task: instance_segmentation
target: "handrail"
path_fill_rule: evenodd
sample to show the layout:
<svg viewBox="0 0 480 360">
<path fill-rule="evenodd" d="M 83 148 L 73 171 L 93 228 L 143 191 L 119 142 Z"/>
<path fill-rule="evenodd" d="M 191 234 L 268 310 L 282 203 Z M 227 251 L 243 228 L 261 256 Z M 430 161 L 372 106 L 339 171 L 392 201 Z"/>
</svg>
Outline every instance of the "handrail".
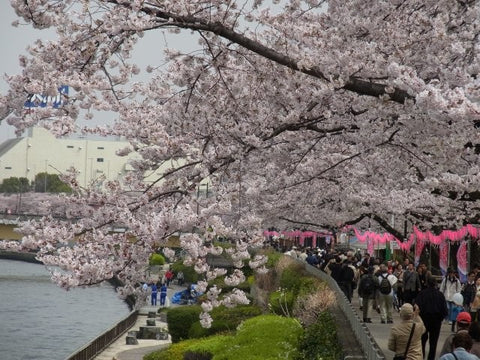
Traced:
<svg viewBox="0 0 480 360">
<path fill-rule="evenodd" d="M 92 359 L 117 339 L 124 333 L 134 325 L 137 319 L 138 315 L 138 310 L 134 310 L 125 318 L 90 342 L 77 350 L 72 354 L 67 357 L 66 360 L 90 360 Z"/>
</svg>

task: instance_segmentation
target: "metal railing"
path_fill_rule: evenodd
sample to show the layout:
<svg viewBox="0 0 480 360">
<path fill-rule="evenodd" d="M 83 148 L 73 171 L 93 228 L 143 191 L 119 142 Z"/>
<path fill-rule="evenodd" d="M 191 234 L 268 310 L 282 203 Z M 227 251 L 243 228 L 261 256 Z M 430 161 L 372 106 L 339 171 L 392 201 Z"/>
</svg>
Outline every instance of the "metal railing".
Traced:
<svg viewBox="0 0 480 360">
<path fill-rule="evenodd" d="M 91 360 L 102 351 L 117 339 L 130 328 L 134 325 L 137 319 L 138 315 L 138 310 L 136 310 L 131 312 L 128 316 L 90 342 L 67 357 L 66 360 Z"/>
<path fill-rule="evenodd" d="M 335 291 L 337 303 L 349 322 L 357 340 L 360 344 L 365 355 L 365 358 L 369 360 L 385 360 L 386 358 L 373 337 L 365 323 L 362 322 L 350 303 L 333 278 L 324 272 L 303 262 L 307 271 L 314 276 L 319 278 L 327 283 L 331 289 Z"/>
</svg>

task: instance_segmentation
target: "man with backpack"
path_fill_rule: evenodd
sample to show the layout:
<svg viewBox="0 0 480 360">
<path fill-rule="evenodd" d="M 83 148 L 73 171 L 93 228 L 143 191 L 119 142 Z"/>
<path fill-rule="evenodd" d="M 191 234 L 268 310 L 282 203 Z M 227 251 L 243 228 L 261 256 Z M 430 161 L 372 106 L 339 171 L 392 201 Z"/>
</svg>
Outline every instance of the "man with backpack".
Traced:
<svg viewBox="0 0 480 360">
<path fill-rule="evenodd" d="M 369 265 L 367 272 L 363 273 L 360 278 L 358 288 L 358 293 L 362 300 L 363 322 L 366 323 L 371 323 L 370 313 L 371 309 L 371 300 L 375 299 L 375 295 L 377 288 L 377 281 L 373 275 L 374 271 L 374 267 Z"/>
<path fill-rule="evenodd" d="M 380 273 L 378 276 L 378 300 L 380 308 L 381 322 L 382 324 L 387 323 L 393 323 L 393 317 L 392 313 L 393 307 L 393 287 L 397 281 L 397 278 L 393 275 L 388 273 L 388 267 L 384 264 L 380 264 Z"/>
<path fill-rule="evenodd" d="M 349 302 L 351 302 L 353 295 L 353 289 L 352 285 L 354 284 L 355 276 L 355 268 L 349 259 L 346 259 L 343 263 L 340 271 L 339 278 L 337 282 L 341 290 L 343 291 Z"/>
</svg>

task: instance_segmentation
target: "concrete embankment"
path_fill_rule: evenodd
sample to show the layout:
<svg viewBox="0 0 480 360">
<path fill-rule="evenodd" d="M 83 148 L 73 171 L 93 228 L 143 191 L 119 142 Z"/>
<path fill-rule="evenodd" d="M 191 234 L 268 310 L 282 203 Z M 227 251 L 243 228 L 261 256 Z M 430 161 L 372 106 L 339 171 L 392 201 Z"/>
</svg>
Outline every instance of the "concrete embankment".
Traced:
<svg viewBox="0 0 480 360">
<path fill-rule="evenodd" d="M 36 259 L 36 253 L 34 252 L 19 252 L 0 250 L 0 259 L 5 259 L 21 261 L 32 263 L 42 264 L 41 263 L 41 262 Z"/>
</svg>

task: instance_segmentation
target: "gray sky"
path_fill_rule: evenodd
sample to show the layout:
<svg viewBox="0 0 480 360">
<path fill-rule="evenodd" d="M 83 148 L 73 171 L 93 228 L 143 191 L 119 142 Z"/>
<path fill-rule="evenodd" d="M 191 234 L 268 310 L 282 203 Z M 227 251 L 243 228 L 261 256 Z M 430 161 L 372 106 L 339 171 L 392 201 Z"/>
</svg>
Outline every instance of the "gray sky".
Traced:
<svg viewBox="0 0 480 360">
<path fill-rule="evenodd" d="M 55 32 L 51 30 L 41 30 L 35 29 L 29 25 L 21 25 L 17 27 L 11 26 L 12 22 L 18 19 L 14 11 L 8 1 L 2 1 L 0 8 L 0 48 L 2 52 L 0 59 L 0 70 L 1 74 L 0 83 L 0 91 L 3 95 L 7 90 L 7 85 L 4 79 L 4 74 L 18 74 L 21 70 L 18 60 L 19 55 L 26 54 L 26 48 L 38 38 L 46 40 L 55 38 Z M 191 33 L 186 31 L 179 35 L 168 34 L 166 38 L 160 31 L 145 34 L 145 37 L 137 44 L 134 55 L 135 62 L 140 66 L 143 76 L 148 76 L 144 70 L 148 64 L 159 66 L 163 61 L 163 48 L 167 45 L 185 51 L 191 50 L 197 47 L 195 38 Z M 10 138 L 15 138 L 15 129 L 7 124 L 5 120 L 0 123 L 0 143 Z M 111 116 L 107 114 L 95 115 L 95 124 L 107 122 L 111 120 Z"/>
</svg>

